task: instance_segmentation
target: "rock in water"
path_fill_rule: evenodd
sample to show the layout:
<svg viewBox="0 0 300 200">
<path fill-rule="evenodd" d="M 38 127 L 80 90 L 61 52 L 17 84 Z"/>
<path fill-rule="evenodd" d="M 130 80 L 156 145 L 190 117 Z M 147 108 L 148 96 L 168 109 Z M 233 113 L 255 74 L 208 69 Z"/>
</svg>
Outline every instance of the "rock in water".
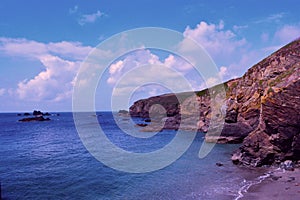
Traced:
<svg viewBox="0 0 300 200">
<path fill-rule="evenodd" d="M 40 115 L 44 115 L 42 114 L 44 113 L 38 110 L 34 110 L 33 113 L 34 116 Z"/>
<path fill-rule="evenodd" d="M 25 122 L 40 121 L 50 121 L 50 118 L 45 118 L 42 116 L 38 116 L 40 117 L 31 117 L 25 118 L 18 120 L 21 122 Z"/>
</svg>

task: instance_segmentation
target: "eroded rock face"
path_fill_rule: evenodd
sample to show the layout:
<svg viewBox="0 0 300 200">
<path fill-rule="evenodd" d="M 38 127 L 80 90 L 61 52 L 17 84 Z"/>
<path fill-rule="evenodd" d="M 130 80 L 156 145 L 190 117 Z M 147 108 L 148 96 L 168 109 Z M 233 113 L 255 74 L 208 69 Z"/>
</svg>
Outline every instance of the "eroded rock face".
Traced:
<svg viewBox="0 0 300 200">
<path fill-rule="evenodd" d="M 300 42 L 298 39 L 270 56 L 270 67 L 265 68 L 264 74 L 268 79 L 265 81 L 267 85 L 260 100 L 259 124 L 257 128 L 246 137 L 241 147 L 233 154 L 232 159 L 233 163 L 254 166 L 259 166 L 272 164 L 275 162 L 281 162 L 285 160 L 300 160 L 300 100 Z"/>
<path fill-rule="evenodd" d="M 275 162 L 281 162 L 285 160 L 300 160 L 300 90 L 300 75 L 296 81 L 295 79 L 285 87 L 271 91 L 262 98 L 260 122 L 258 128 L 247 137 L 245 139 L 242 147 L 234 153 L 232 159 L 234 163 L 254 166 L 258 166 L 272 164 Z M 298 67 L 298 73 L 300 74 L 300 71 Z"/>
</svg>

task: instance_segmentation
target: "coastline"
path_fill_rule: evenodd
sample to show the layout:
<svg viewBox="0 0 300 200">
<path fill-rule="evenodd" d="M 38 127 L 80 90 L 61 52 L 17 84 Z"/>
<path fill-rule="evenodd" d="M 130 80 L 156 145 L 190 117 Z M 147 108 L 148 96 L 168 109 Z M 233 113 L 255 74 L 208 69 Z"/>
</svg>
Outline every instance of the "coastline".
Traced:
<svg viewBox="0 0 300 200">
<path fill-rule="evenodd" d="M 270 200 L 268 199 L 277 200 L 296 200 L 300 199 L 300 168 L 295 168 L 294 171 L 289 171 L 282 169 L 273 169 L 268 173 L 263 176 L 256 182 L 252 184 L 248 184 L 245 189 L 240 191 L 240 196 L 235 199 L 248 200 L 252 199 L 263 200 Z"/>
</svg>

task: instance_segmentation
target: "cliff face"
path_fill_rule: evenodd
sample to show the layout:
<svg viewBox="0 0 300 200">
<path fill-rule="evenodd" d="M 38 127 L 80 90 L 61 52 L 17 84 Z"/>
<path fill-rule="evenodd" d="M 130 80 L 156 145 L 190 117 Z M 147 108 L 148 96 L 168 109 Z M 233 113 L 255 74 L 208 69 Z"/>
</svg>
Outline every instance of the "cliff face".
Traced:
<svg viewBox="0 0 300 200">
<path fill-rule="evenodd" d="M 243 145 L 234 155 L 232 159 L 236 163 L 249 164 L 255 166 L 273 162 L 276 160 L 292 159 L 299 158 L 300 135 L 299 107 L 300 93 L 299 84 L 300 74 L 299 70 L 300 66 L 300 38 L 282 48 L 257 64 L 252 67 L 240 78 L 226 82 L 224 86 L 226 90 L 226 97 L 224 102 L 220 102 L 226 109 L 225 123 L 222 132 L 220 136 L 215 136 L 213 132 L 205 136 L 207 142 L 232 143 L 236 143 L 244 141 Z M 212 115 L 210 106 L 211 98 L 207 90 L 196 92 L 197 98 L 191 97 L 192 93 L 188 93 L 178 94 L 183 97 L 177 100 L 175 95 L 171 94 L 153 97 L 135 102 L 130 108 L 130 113 L 132 116 L 145 117 L 149 117 L 148 112 L 153 104 L 161 104 L 167 113 L 167 117 L 164 121 L 164 125 L 159 127 L 166 128 L 177 129 L 182 120 L 186 120 L 192 121 L 190 126 L 186 126 L 186 129 L 197 129 L 205 133 L 208 129 Z M 178 105 L 185 105 L 186 111 L 184 119 Z M 195 113 L 196 111 L 199 113 L 198 117 L 188 117 L 188 112 Z M 146 127 L 145 131 L 158 130 L 154 124 L 152 127 Z"/>
<path fill-rule="evenodd" d="M 258 103 L 260 111 L 259 114 L 259 123 L 256 129 L 249 134 L 245 139 L 242 146 L 233 154 L 232 159 L 234 163 L 255 166 L 259 166 L 276 162 L 280 162 L 288 159 L 293 160 L 300 160 L 300 40 L 297 40 L 276 52 L 256 66 L 258 67 L 261 65 L 266 67 L 262 69 L 265 75 L 263 81 L 264 88 Z"/>
<path fill-rule="evenodd" d="M 245 138 L 242 146 L 233 154 L 232 159 L 234 163 L 255 166 L 260 166 L 266 164 L 271 164 L 275 162 L 280 162 L 286 160 L 300 160 L 300 68 L 298 63 L 290 68 L 284 73 L 291 73 L 291 75 L 286 77 L 280 82 L 268 90 L 261 99 L 261 113 L 258 127 Z"/>
</svg>

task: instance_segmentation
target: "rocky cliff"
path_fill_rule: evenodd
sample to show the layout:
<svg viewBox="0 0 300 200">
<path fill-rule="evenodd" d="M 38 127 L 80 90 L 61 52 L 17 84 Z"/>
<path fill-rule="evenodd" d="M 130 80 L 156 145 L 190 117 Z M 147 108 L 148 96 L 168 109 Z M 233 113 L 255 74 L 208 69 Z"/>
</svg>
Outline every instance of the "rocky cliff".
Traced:
<svg viewBox="0 0 300 200">
<path fill-rule="evenodd" d="M 225 114 L 225 123 L 221 135 L 215 135 L 211 132 L 205 136 L 207 142 L 232 143 L 238 143 L 244 141 L 242 147 L 234 153 L 232 158 L 234 162 L 254 166 L 258 166 L 288 159 L 299 159 L 300 133 L 300 107 L 299 103 L 300 95 L 300 38 L 282 48 L 257 64 L 251 67 L 242 77 L 223 83 L 226 90 L 226 97 L 224 101 L 220 102 L 220 113 L 216 113 L 212 114 L 210 105 L 213 99 L 218 96 L 211 97 L 209 92 L 206 90 L 195 92 L 196 97 L 192 96 L 193 93 L 171 94 L 158 96 L 137 101 L 130 108 L 130 115 L 140 117 L 149 117 L 149 112 L 166 112 L 162 125 L 159 126 L 154 123 L 143 130 L 147 131 L 156 130 L 160 128 L 178 129 L 179 125 L 184 120 L 190 122 L 184 127 L 187 129 L 196 129 L 203 132 L 207 132 L 212 116 Z M 187 109 L 183 118 L 180 109 L 183 105 Z M 160 109 L 153 109 L 155 104 L 161 104 Z M 222 114 L 222 108 L 226 110 Z M 179 100 L 175 96 L 180 96 Z M 195 113 L 199 114 L 195 117 Z"/>
</svg>

